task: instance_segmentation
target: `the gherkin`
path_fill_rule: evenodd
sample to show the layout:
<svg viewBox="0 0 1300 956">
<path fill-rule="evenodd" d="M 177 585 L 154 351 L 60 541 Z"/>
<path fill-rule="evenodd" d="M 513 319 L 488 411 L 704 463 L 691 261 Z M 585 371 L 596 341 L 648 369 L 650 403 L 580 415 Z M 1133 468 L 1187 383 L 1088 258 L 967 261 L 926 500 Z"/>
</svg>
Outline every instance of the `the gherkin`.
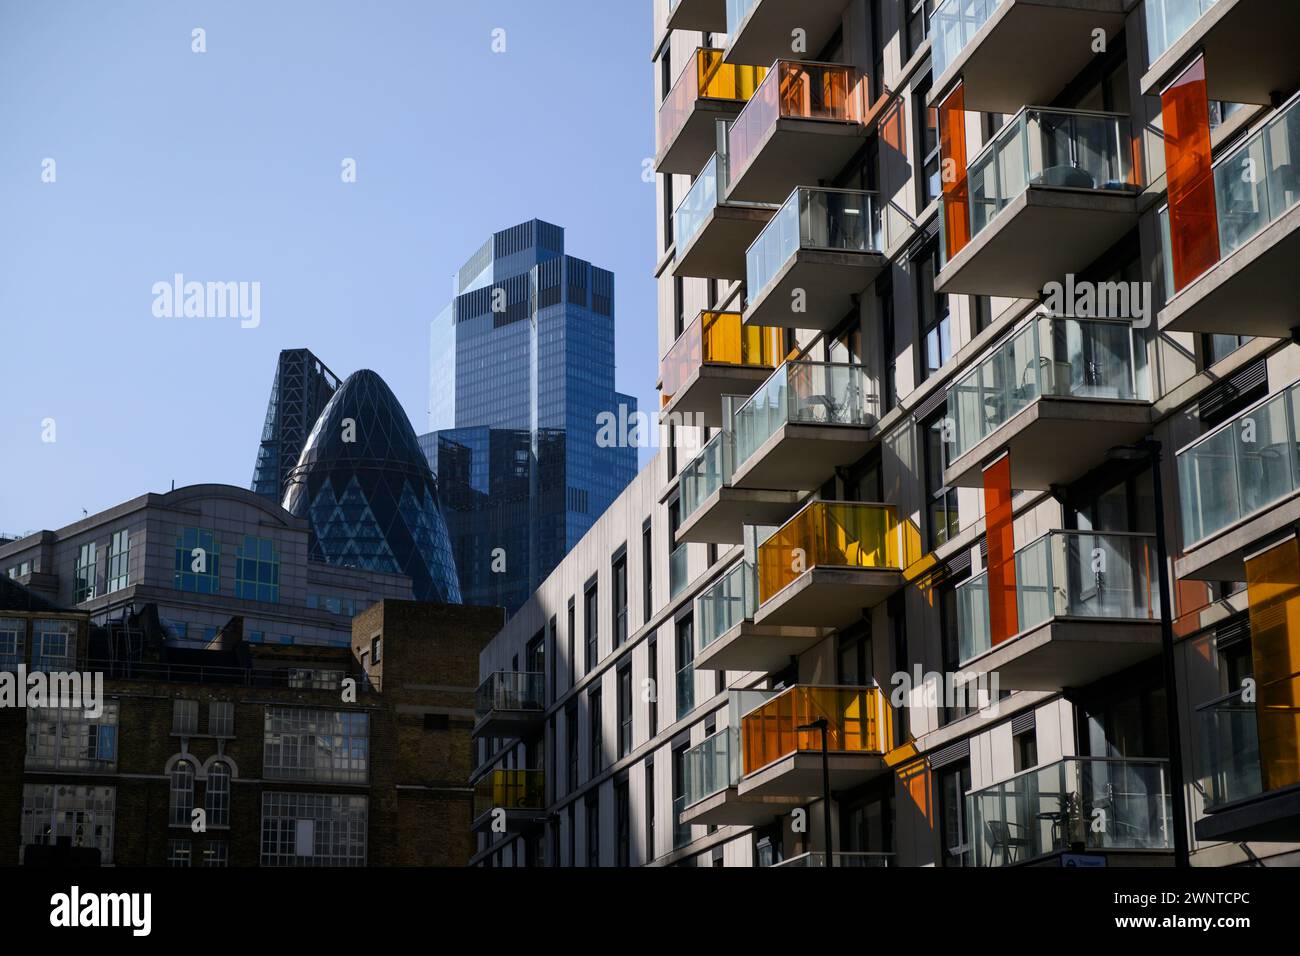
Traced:
<svg viewBox="0 0 1300 956">
<path fill-rule="evenodd" d="M 325 406 L 288 477 L 283 506 L 294 515 L 307 518 L 312 529 L 312 558 L 333 565 L 404 574 L 411 578 L 416 599 L 446 603 L 461 603 L 458 578 L 446 527 L 439 508 L 437 484 L 406 415 L 389 388 L 374 371 L 360 370 L 349 377 Z"/>
</svg>

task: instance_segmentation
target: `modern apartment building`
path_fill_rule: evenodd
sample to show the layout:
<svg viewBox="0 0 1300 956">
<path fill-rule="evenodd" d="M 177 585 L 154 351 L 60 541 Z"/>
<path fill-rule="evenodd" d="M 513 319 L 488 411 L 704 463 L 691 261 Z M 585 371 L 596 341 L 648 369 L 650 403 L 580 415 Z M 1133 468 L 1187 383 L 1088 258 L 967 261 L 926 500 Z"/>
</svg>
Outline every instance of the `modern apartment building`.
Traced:
<svg viewBox="0 0 1300 956">
<path fill-rule="evenodd" d="M 487 865 L 883 866 L 1176 865 L 1212 866 L 1300 864 L 1300 357 L 1294 261 L 1300 217 L 1300 5 L 1220 0 L 653 0 L 657 119 L 659 332 L 663 410 L 700 412 L 708 429 L 659 454 L 483 651 L 478 709 L 478 862 Z"/>
<path fill-rule="evenodd" d="M 494 234 L 456 274 L 453 300 L 431 324 L 430 429 L 420 443 L 437 477 L 465 601 L 518 609 L 636 474 L 638 449 L 632 444 L 601 440 L 602 413 L 612 413 L 617 421 L 635 420 L 637 400 L 614 390 L 614 274 L 566 253 L 563 228 L 534 219 Z"/>
<path fill-rule="evenodd" d="M 501 624 L 501 610 L 383 600 L 353 619 L 351 646 L 315 647 L 246 643 L 236 622 L 220 648 L 188 649 L 171 646 L 157 626 L 148 628 L 134 657 L 116 656 L 111 633 L 90 624 L 88 613 L 63 609 L 5 579 L 0 590 L 0 674 L 84 672 L 103 675 L 103 695 L 95 709 L 71 704 L 0 708 L 0 826 L 13 851 L 3 865 L 261 866 L 464 865 L 471 851 L 470 733 L 478 651 Z"/>
</svg>

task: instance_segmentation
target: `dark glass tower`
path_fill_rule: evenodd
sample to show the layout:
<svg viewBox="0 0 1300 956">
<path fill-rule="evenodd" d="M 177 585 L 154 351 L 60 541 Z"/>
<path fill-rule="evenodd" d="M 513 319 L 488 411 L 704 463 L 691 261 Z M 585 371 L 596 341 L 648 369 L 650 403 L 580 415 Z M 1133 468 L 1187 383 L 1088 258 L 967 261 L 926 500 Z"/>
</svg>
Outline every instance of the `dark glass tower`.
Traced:
<svg viewBox="0 0 1300 956">
<path fill-rule="evenodd" d="M 279 356 L 265 421 L 250 490 L 279 502 L 283 496 L 289 473 L 297 463 L 310 431 L 339 385 L 339 380 L 309 349 L 283 350 Z"/>
<path fill-rule="evenodd" d="M 461 603 L 461 594 L 447 531 L 438 504 L 438 488 L 408 418 L 383 380 L 371 370 L 360 370 L 349 377 L 329 401 L 308 437 L 298 462 L 288 476 L 283 506 L 294 515 L 308 518 L 312 531 L 311 558 L 333 565 L 404 574 L 411 577 L 416 600 Z"/>
<path fill-rule="evenodd" d="M 457 273 L 453 300 L 431 325 L 430 432 L 419 440 L 438 480 L 465 601 L 518 609 L 637 473 L 637 450 L 635 446 L 600 447 L 596 441 L 603 415 L 630 422 L 636 411 L 636 399 L 614 390 L 614 274 L 566 254 L 563 228 L 535 219 L 495 234 Z"/>
</svg>

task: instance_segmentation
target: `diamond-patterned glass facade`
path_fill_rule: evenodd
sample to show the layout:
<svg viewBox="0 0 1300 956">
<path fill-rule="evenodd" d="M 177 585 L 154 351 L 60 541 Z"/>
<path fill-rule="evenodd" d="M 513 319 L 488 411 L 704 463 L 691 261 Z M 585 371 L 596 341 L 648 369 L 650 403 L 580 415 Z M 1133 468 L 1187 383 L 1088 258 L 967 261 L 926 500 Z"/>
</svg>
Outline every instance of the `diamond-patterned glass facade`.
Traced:
<svg viewBox="0 0 1300 956">
<path fill-rule="evenodd" d="M 373 371 L 361 370 L 346 379 L 322 412 L 288 478 L 283 504 L 292 514 L 309 519 L 312 530 L 312 558 L 332 565 L 408 575 L 417 599 L 460 604 L 461 594 L 447 529 L 439 509 L 437 485 L 407 417 L 387 385 Z"/>
</svg>

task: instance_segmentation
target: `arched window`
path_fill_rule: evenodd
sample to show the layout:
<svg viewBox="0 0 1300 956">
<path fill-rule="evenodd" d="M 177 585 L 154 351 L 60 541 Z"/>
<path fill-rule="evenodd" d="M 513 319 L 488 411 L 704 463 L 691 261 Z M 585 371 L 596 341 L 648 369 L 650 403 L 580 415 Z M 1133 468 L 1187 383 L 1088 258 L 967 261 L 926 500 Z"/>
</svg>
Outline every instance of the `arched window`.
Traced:
<svg viewBox="0 0 1300 956">
<path fill-rule="evenodd" d="M 205 796 L 206 822 L 209 827 L 229 827 L 231 772 L 228 764 L 218 761 L 213 764 L 208 771 Z"/>
<path fill-rule="evenodd" d="M 180 760 L 173 767 L 170 777 L 170 826 L 189 826 L 191 822 L 191 812 L 193 807 L 194 785 L 194 767 L 188 760 Z"/>
</svg>

